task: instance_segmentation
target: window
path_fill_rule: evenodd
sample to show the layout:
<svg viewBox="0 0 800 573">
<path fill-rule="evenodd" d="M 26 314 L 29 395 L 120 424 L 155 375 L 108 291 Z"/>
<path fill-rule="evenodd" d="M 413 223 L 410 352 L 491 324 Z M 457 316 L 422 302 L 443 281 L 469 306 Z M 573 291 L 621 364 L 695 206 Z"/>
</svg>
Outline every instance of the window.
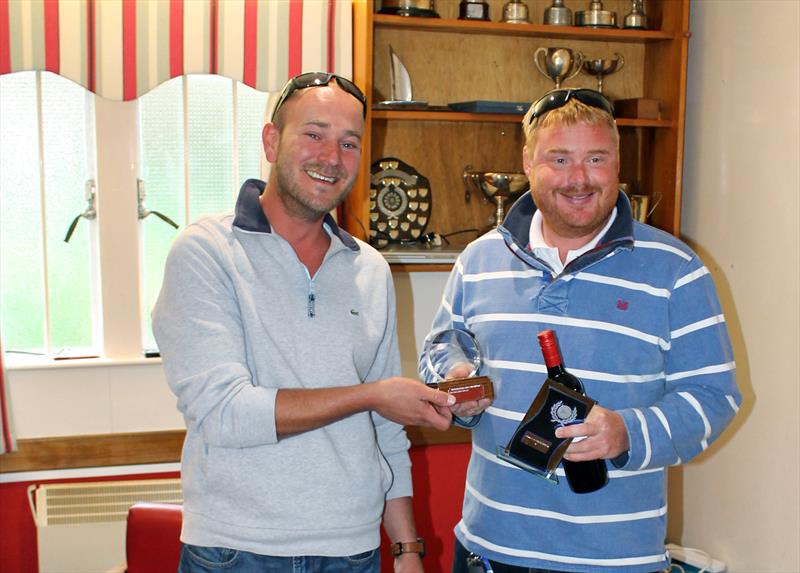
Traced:
<svg viewBox="0 0 800 573">
<path fill-rule="evenodd" d="M 183 226 L 206 215 L 227 211 L 232 208 L 241 183 L 248 178 L 258 178 L 260 173 L 261 131 L 268 94 L 254 90 L 238 82 L 212 75 L 192 75 L 173 79 L 140 98 L 140 134 L 142 149 L 142 177 L 145 187 L 147 208 L 165 214 Z M 175 231 L 167 225 L 151 222 L 149 218 L 143 226 L 144 344 L 148 350 L 155 347 L 150 324 L 150 312 L 157 297 L 163 276 L 163 266 Z"/>
<path fill-rule="evenodd" d="M 172 220 L 181 227 L 205 215 L 231 210 L 242 180 L 260 175 L 261 129 L 268 95 L 220 76 L 186 76 L 169 80 L 132 104 L 98 99 L 70 81 L 46 72 L 22 72 L 0 76 L 0 243 L 0 325 L 6 350 L 54 355 L 104 353 L 111 358 L 141 356 L 143 348 L 154 348 L 149 315 L 160 288 L 166 255 L 178 231 L 158 215 Z M 104 165 L 124 150 L 94 153 L 95 132 L 102 147 L 111 132 L 137 150 L 137 167 L 131 171 L 129 164 Z M 93 181 L 97 181 L 97 218 L 80 218 L 69 243 L 63 241 L 71 220 L 89 207 Z M 128 192 L 138 195 L 140 209 L 104 209 L 104 202 L 127 199 Z M 120 276 L 128 276 L 123 289 L 109 287 Z M 124 248 L 132 243 L 139 245 L 135 261 Z M 116 333 L 144 333 L 129 339 Z M 117 312 L 119 304 L 135 312 Z"/>
<path fill-rule="evenodd" d="M 63 241 L 72 220 L 88 208 L 86 195 L 92 193 L 94 134 L 92 100 L 84 89 L 59 76 L 38 72 L 21 72 L 0 77 L 0 236 L 0 325 L 6 350 L 19 350 L 44 354 L 58 353 L 66 347 L 92 349 L 98 344 L 97 311 L 95 307 L 96 239 L 92 225 L 79 222 L 69 243 Z"/>
</svg>

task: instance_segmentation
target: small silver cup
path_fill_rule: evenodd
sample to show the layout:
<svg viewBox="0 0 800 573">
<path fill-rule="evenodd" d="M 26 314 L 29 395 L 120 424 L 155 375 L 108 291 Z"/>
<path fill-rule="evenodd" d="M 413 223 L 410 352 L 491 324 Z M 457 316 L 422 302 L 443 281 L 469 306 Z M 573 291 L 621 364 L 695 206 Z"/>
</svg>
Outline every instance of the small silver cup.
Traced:
<svg viewBox="0 0 800 573">
<path fill-rule="evenodd" d="M 623 57 L 620 53 L 615 53 L 615 59 L 587 59 L 583 61 L 582 70 L 585 74 L 597 77 L 598 91 L 603 93 L 603 81 L 605 77 L 619 71 L 623 68 L 625 62 Z"/>
</svg>

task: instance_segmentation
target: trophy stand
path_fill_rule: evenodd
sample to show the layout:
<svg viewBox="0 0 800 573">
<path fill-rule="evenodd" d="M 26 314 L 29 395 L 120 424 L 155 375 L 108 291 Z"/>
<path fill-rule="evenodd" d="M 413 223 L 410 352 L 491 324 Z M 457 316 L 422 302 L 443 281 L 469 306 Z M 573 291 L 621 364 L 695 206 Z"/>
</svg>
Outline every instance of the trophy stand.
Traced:
<svg viewBox="0 0 800 573">
<path fill-rule="evenodd" d="M 555 428 L 583 422 L 595 403 L 592 399 L 548 378 L 537 394 L 524 417 L 506 446 L 497 446 L 496 454 L 500 459 L 554 483 L 559 483 L 556 470 L 573 438 L 556 438 Z"/>
</svg>

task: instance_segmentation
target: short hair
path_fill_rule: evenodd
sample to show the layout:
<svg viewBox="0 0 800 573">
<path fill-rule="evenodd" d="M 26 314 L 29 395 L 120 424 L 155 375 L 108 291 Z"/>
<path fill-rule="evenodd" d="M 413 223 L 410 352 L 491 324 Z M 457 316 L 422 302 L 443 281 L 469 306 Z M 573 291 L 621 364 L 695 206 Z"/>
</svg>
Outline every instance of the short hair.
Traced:
<svg viewBox="0 0 800 573">
<path fill-rule="evenodd" d="M 547 112 L 531 120 L 534 106 L 531 106 L 522 121 L 525 140 L 529 153 L 532 153 L 538 133 L 545 128 L 553 126 L 570 126 L 579 124 L 594 125 L 607 125 L 612 131 L 618 152 L 619 150 L 619 132 L 614 118 L 606 112 L 598 108 L 584 104 L 574 97 L 568 101 L 562 106 Z"/>
</svg>

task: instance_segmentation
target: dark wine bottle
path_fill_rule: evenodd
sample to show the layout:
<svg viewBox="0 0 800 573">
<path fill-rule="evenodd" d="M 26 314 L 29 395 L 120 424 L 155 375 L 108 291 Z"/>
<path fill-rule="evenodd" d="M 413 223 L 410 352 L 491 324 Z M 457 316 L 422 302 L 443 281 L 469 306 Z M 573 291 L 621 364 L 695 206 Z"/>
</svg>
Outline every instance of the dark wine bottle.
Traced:
<svg viewBox="0 0 800 573">
<path fill-rule="evenodd" d="M 588 493 L 601 489 L 608 481 L 606 461 L 601 459 L 579 462 L 569 461 L 564 458 L 563 465 L 569 487 L 576 493 Z M 554 331 L 550 330 L 544 330 L 537 335 L 547 369 L 548 377 L 555 382 L 559 383 L 578 393 L 585 395 L 585 391 L 582 382 L 576 377 L 565 369 Z"/>
</svg>

